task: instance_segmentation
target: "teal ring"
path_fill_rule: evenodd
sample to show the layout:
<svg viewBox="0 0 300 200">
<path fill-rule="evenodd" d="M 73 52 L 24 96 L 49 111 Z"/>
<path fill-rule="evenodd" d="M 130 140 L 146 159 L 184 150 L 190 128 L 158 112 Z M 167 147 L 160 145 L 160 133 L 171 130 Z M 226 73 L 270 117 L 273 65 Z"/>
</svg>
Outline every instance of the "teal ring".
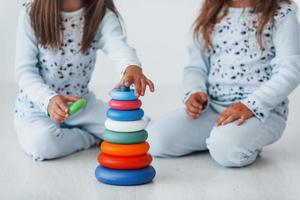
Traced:
<svg viewBox="0 0 300 200">
<path fill-rule="evenodd" d="M 135 132 L 117 132 L 109 130 L 105 130 L 103 135 L 103 139 L 111 143 L 118 144 L 134 144 L 141 143 L 147 140 L 148 136 L 148 134 L 146 130 L 139 131 Z"/>
</svg>

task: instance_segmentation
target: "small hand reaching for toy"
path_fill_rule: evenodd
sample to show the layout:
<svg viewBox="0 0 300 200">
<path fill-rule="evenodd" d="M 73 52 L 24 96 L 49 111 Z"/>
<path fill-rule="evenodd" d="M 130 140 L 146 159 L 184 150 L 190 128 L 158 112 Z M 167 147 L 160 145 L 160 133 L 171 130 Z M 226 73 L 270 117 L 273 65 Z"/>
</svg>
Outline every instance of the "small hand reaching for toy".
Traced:
<svg viewBox="0 0 300 200">
<path fill-rule="evenodd" d="M 198 92 L 190 96 L 187 102 L 186 103 L 186 111 L 189 116 L 193 119 L 197 119 L 199 118 L 202 111 L 204 110 L 208 100 L 208 96 L 207 94 L 202 92 Z"/>
<path fill-rule="evenodd" d="M 253 114 L 252 112 L 248 107 L 241 103 L 237 103 L 232 105 L 220 114 L 218 120 L 217 118 L 216 125 L 218 126 L 225 125 L 235 121 L 238 121 L 238 126 L 242 125 L 245 121 L 253 116 Z"/>
<path fill-rule="evenodd" d="M 71 96 L 56 95 L 49 102 L 47 110 L 50 117 L 54 122 L 61 123 L 66 120 L 69 116 L 68 112 L 68 108 L 67 103 L 76 101 L 80 98 L 72 96 Z"/>
<path fill-rule="evenodd" d="M 116 88 L 120 88 L 122 85 L 123 84 L 127 87 L 130 87 L 131 84 L 134 84 L 135 88 L 135 96 L 140 97 L 138 96 L 143 96 L 145 95 L 146 87 L 148 86 L 151 92 L 154 92 L 154 86 L 153 82 L 144 75 L 141 68 L 137 66 L 132 65 L 127 68 L 122 79 L 123 83 L 118 83 L 115 87 Z"/>
</svg>

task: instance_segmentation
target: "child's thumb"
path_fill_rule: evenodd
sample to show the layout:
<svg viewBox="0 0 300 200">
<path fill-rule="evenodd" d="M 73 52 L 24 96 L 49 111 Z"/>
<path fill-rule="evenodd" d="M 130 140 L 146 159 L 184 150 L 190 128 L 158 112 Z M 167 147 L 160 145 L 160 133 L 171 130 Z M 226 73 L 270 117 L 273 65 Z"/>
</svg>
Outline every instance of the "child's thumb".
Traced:
<svg viewBox="0 0 300 200">
<path fill-rule="evenodd" d="M 64 96 L 64 100 L 67 102 L 74 102 L 80 99 L 78 98 L 80 97 L 72 96 Z"/>
</svg>

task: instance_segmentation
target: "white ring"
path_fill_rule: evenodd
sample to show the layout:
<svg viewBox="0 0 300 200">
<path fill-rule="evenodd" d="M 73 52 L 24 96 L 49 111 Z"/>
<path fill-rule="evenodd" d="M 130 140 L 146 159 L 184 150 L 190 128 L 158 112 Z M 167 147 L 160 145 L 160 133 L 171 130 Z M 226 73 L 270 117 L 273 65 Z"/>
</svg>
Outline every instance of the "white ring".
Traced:
<svg viewBox="0 0 300 200">
<path fill-rule="evenodd" d="M 109 119 L 108 118 L 105 122 L 105 125 L 106 129 L 117 132 L 133 132 L 140 131 L 144 129 L 145 129 L 146 125 L 146 121 L 143 119 L 135 121 L 116 121 Z"/>
</svg>

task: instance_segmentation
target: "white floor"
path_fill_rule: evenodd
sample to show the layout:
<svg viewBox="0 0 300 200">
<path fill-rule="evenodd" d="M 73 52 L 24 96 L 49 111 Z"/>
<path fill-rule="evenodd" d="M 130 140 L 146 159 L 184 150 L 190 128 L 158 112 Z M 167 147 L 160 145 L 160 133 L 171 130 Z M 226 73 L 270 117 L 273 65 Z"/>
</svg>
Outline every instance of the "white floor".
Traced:
<svg viewBox="0 0 300 200">
<path fill-rule="evenodd" d="M 97 164 L 96 159 L 99 150 L 95 148 L 60 159 L 46 162 L 34 162 L 22 152 L 19 146 L 13 129 L 12 116 L 13 105 L 16 88 L 14 85 L 0 84 L 0 124 L 2 129 L 0 135 L 0 199 L 7 200 L 14 199 L 19 200 L 26 199 L 35 200 L 66 199 L 75 200 L 79 199 L 126 200 L 155 200 L 169 199 L 226 200 L 240 199 L 245 200 L 300 200 L 300 194 L 300 139 L 298 123 L 300 108 L 297 104 L 300 99 L 300 90 L 296 91 L 292 97 L 290 120 L 284 137 L 277 143 L 265 149 L 257 162 L 252 166 L 242 169 L 227 169 L 220 167 L 205 153 L 201 153 L 177 159 L 155 159 L 153 164 L 157 171 L 157 175 L 153 183 L 146 185 L 134 187 L 119 187 L 105 185 L 97 182 L 94 176 L 94 170 Z M 180 94 L 177 86 L 170 87 L 164 86 L 154 95 L 149 95 L 144 101 L 146 113 L 155 117 L 163 110 L 168 111 L 178 107 Z M 98 91 L 108 91 L 108 87 L 95 87 Z M 100 96 L 108 99 L 104 92 Z"/>
</svg>

